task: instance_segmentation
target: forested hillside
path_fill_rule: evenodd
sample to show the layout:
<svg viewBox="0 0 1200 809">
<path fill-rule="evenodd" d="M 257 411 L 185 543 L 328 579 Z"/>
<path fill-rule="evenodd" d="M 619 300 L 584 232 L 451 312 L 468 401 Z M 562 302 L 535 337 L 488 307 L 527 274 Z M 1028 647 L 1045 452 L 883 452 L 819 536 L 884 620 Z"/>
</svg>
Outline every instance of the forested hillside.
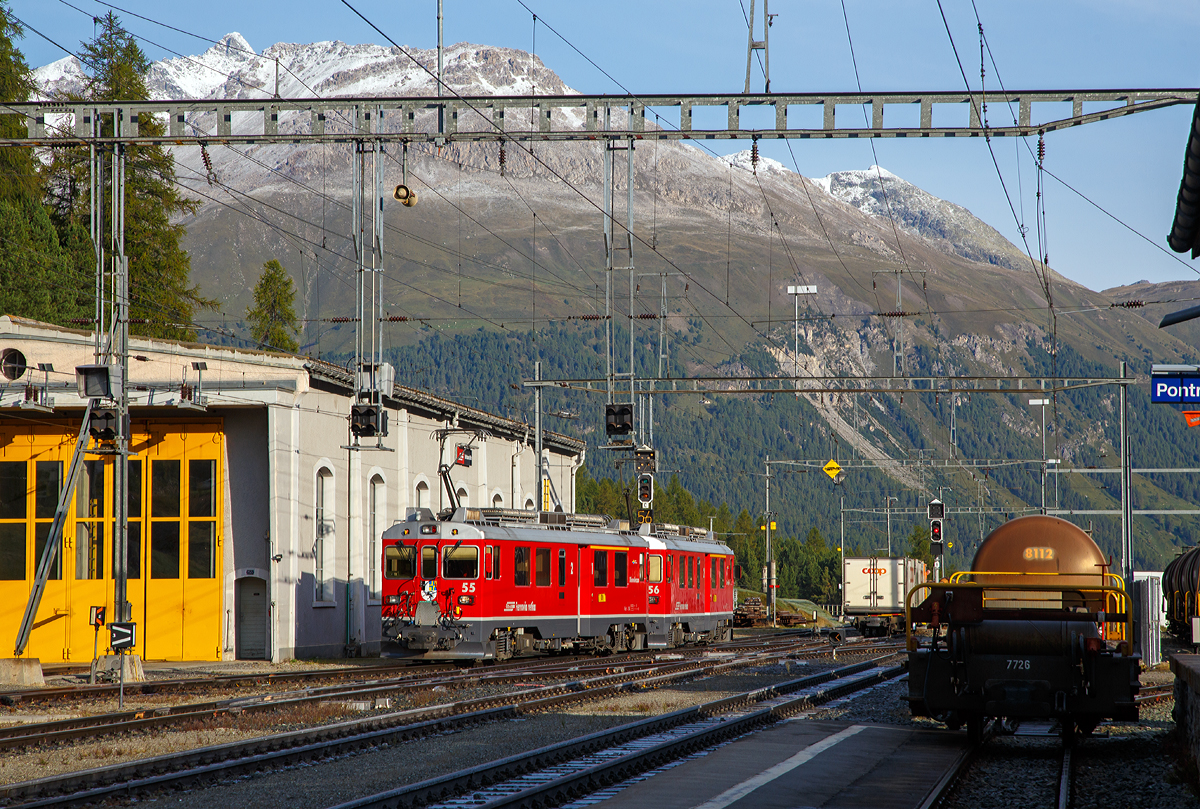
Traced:
<svg viewBox="0 0 1200 809">
<path fill-rule="evenodd" d="M 815 541 L 815 530 L 836 553 L 844 523 L 847 552 L 884 552 L 888 544 L 888 497 L 893 551 L 907 550 L 913 530 L 925 527 L 924 507 L 930 497 L 941 495 L 951 509 L 946 528 L 951 566 L 966 567 L 979 540 L 1004 520 L 1040 505 L 1040 463 L 1004 464 L 1004 460 L 1041 458 L 1040 410 L 1026 405 L 1027 396 L 963 395 L 955 406 L 957 466 L 943 461 L 949 454 L 949 397 L 865 395 L 846 407 L 850 420 L 875 441 L 883 431 L 894 457 L 911 461 L 907 478 L 855 466 L 861 449 L 829 426 L 827 405 L 813 397 L 749 392 L 703 398 L 694 394 L 666 395 L 657 400 L 655 432 L 661 494 L 656 502 L 656 516 L 704 525 L 711 516 L 719 530 L 729 532 L 747 571 L 759 570 L 767 459 L 811 461 L 811 466 L 772 465 L 771 509 L 777 521 L 781 564 L 792 540 Z M 417 344 L 389 351 L 400 382 L 533 424 L 533 394 L 519 382 L 534 377 L 534 363 L 540 359 L 544 378 L 604 377 L 603 327 L 552 326 L 537 333 L 480 331 L 448 337 L 429 331 Z M 1063 458 L 1076 468 L 1114 468 L 1118 462 L 1116 389 L 1110 385 L 1060 394 L 1048 412 L 1047 456 Z M 1192 467 L 1196 440 L 1176 411 L 1151 403 L 1143 388 L 1130 386 L 1129 424 L 1134 468 Z M 633 473 L 613 452 L 602 450 L 603 397 L 547 388 L 542 412 L 574 414 L 577 418 L 545 417 L 546 428 L 587 439 L 589 476 L 629 484 Z M 1119 509 L 1119 475 L 1109 473 L 1047 475 L 1047 506 L 1090 511 Z M 1135 516 L 1137 565 L 1159 570 L 1180 545 L 1194 544 L 1200 537 L 1194 517 Z M 1200 500 L 1200 481 L 1188 474 L 1151 473 L 1134 477 L 1135 509 L 1190 508 Z M 1052 363 L 1062 376 L 1113 377 L 1118 371 L 1084 359 L 1061 343 L 1054 358 L 1044 351 L 1030 350 L 1022 374 L 1050 374 Z M 1119 555 L 1119 524 L 1115 515 L 1080 515 L 1074 521 L 1092 529 L 1103 548 Z M 624 515 L 623 499 L 608 489 L 594 490 L 581 485 L 580 509 Z M 764 374 L 779 373 L 771 354 L 753 346 L 737 360 L 745 368 Z M 948 357 L 918 348 L 910 358 L 910 373 L 923 375 Z M 848 468 L 844 483 L 837 485 L 816 466 L 833 457 Z M 695 509 L 674 505 L 683 489 L 696 499 Z M 685 375 L 678 352 L 672 352 L 671 375 Z M 650 375 L 649 352 L 641 352 L 638 374 Z M 628 345 L 628 335 L 617 331 L 617 345 Z M 993 465 L 971 463 L 989 458 Z"/>
</svg>

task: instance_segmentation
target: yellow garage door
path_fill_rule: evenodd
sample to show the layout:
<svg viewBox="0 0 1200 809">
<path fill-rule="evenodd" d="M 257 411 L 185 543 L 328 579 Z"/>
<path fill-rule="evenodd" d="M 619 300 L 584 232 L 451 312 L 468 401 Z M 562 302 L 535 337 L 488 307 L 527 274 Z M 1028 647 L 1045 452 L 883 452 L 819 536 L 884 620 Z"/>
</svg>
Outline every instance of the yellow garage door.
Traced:
<svg viewBox="0 0 1200 809">
<path fill-rule="evenodd" d="M 220 421 L 174 423 L 139 419 L 133 425 L 129 505 L 128 596 L 138 628 L 138 653 L 151 660 L 220 660 L 222 632 L 222 434 Z M 43 596 L 25 655 L 48 661 L 89 661 L 96 635 L 89 623 L 90 606 L 105 606 L 112 621 L 114 593 L 113 457 L 90 454 L 85 460 L 58 554 Z M 3 427 L 0 432 L 7 440 L 0 449 L 0 625 L 11 635 L 0 642 L 14 642 L 50 526 L 78 427 Z M 99 635 L 101 652 L 106 645 L 107 631 Z"/>
</svg>

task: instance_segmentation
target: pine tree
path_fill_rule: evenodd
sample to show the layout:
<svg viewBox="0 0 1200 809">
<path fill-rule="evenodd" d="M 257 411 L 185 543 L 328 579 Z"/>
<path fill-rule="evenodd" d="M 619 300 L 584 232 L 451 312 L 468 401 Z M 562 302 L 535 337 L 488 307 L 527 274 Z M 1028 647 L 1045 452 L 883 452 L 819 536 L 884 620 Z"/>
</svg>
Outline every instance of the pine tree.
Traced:
<svg viewBox="0 0 1200 809">
<path fill-rule="evenodd" d="M 190 278 L 190 258 L 180 243 L 186 229 L 171 218 L 194 211 L 196 203 L 180 194 L 175 182 L 174 159 L 161 145 L 133 144 L 126 146 L 124 245 L 129 267 L 131 332 L 138 334 L 184 340 L 195 339 L 194 316 L 198 309 L 214 309 L 217 303 L 202 296 Z M 100 30 L 95 39 L 81 44 L 81 60 L 91 73 L 82 98 L 67 100 L 122 101 L 149 99 L 145 78 L 151 63 L 114 13 L 99 19 Z M 82 225 L 88 218 L 88 156 L 86 150 L 57 150 L 49 171 L 48 195 L 60 233 Z M 143 113 L 138 122 L 139 135 L 155 137 L 166 134 L 163 122 Z M 103 135 L 112 136 L 114 123 L 108 117 L 101 122 Z M 106 199 L 112 185 L 106 180 Z"/>
<path fill-rule="evenodd" d="M 294 308 L 295 290 L 293 279 L 276 259 L 264 263 L 262 272 L 254 290 L 254 306 L 246 311 L 246 317 L 250 324 L 252 337 L 265 347 L 288 352 L 295 352 L 299 346 L 293 335 L 298 334 L 299 330 Z"/>
</svg>

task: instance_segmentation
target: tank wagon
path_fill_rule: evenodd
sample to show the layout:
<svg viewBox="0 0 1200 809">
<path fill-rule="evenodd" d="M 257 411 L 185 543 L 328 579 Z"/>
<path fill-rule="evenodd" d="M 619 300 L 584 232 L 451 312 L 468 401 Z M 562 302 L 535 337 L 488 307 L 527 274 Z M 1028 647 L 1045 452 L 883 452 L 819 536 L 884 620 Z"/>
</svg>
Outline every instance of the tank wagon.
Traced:
<svg viewBox="0 0 1200 809">
<path fill-rule="evenodd" d="M 906 602 L 911 714 L 934 717 L 954 730 L 966 723 L 969 736 L 978 739 L 987 718 L 1057 719 L 1068 737 L 1076 729 L 1089 734 L 1102 719 L 1137 720 L 1140 658 L 1132 653 L 1130 606 L 1121 577 L 1108 571 L 1110 564 L 1088 534 L 1070 522 L 1051 516 L 1035 515 L 1014 519 L 997 528 L 980 545 L 969 572 L 956 574 L 948 581 L 923 585 L 909 592 Z M 915 631 L 918 624 L 933 630 L 929 637 Z"/>
<path fill-rule="evenodd" d="M 625 524 L 592 515 L 457 507 L 436 517 L 428 508 L 410 509 L 405 520 L 382 533 L 383 607 L 383 657 L 494 661 L 538 652 L 582 651 L 605 652 L 709 643 L 731 639 L 735 580 L 733 552 L 702 529 L 658 523 L 630 531 Z"/>
<path fill-rule="evenodd" d="M 1167 606 L 1167 619 L 1169 631 L 1185 642 L 1190 643 L 1198 642 L 1193 629 L 1193 620 L 1200 616 L 1200 548 L 1194 548 L 1185 552 L 1168 564 L 1164 571 L 1162 581 L 1163 593 Z"/>
</svg>

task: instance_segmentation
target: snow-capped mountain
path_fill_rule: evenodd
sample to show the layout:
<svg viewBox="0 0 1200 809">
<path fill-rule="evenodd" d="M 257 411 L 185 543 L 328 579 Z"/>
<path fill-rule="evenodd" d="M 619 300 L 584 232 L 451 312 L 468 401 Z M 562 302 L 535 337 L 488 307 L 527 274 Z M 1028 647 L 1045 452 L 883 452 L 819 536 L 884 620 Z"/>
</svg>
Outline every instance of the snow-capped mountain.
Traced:
<svg viewBox="0 0 1200 809">
<path fill-rule="evenodd" d="M 829 194 L 871 216 L 887 220 L 894 216 L 899 227 L 906 231 L 923 236 L 940 249 L 977 261 L 994 264 L 1016 270 L 1029 268 L 1029 258 L 993 228 L 980 220 L 963 207 L 936 197 L 879 166 L 872 166 L 868 169 L 836 172 L 813 181 Z"/>
<path fill-rule="evenodd" d="M 736 285 L 725 297 L 758 302 L 773 277 L 773 295 L 785 303 L 788 277 L 820 278 L 823 304 L 843 313 L 872 311 L 878 302 L 862 299 L 861 282 L 844 277 L 852 265 L 885 272 L 901 261 L 882 191 L 903 230 L 905 261 L 925 271 L 959 273 L 968 261 L 1024 271 L 1020 251 L 960 206 L 941 200 L 883 170 L 839 172 L 815 182 L 763 154 L 754 163 L 749 150 L 722 156 L 699 142 L 638 142 L 633 176 L 636 227 L 658 251 L 673 243 L 689 261 L 714 273 L 713 289 Z M 198 147 L 177 147 L 178 177 L 197 199 L 200 210 L 185 222 L 197 281 L 225 298 L 231 311 L 239 311 L 262 261 L 298 248 L 288 231 L 312 228 L 300 244 L 319 260 L 342 261 L 320 252 L 342 243 L 350 188 L 348 151 L 344 145 L 285 144 L 245 147 L 209 144 L 206 166 Z M 421 191 L 422 205 L 404 215 L 405 228 L 436 244 L 471 237 L 472 224 L 454 209 L 464 210 L 507 239 L 506 245 L 471 244 L 497 266 L 526 265 L 529 257 L 512 246 L 529 237 L 530 204 L 536 205 L 538 219 L 562 234 L 564 273 L 580 272 L 579 257 L 596 254 L 603 151 L 596 143 L 538 144 L 536 162 L 522 146 L 510 146 L 502 173 L 499 143 L 451 143 L 440 149 L 414 144 L 409 150 L 408 181 Z M 278 95 L 287 98 L 434 95 L 436 51 L 328 42 L 275 44 L 258 53 L 240 33 L 229 33 L 204 53 L 160 61 L 152 65 L 147 82 L 151 98 L 260 98 Z M 461 43 L 446 48 L 443 81 L 463 96 L 576 94 L 535 56 L 519 50 Z M 35 76 L 44 97 L 79 91 L 88 77 L 72 57 L 38 69 Z M 245 207 L 258 200 L 295 216 L 274 224 L 263 214 L 248 216 Z M 345 293 L 338 283 L 315 278 L 303 283 L 305 297 L 317 295 L 313 284 L 331 285 L 325 301 Z M 307 126 L 308 113 L 284 113 L 279 128 Z M 386 183 L 400 182 L 396 151 L 389 148 Z M 555 125 L 583 126 L 582 115 L 555 112 Z M 215 123 L 202 115 L 188 120 L 197 131 L 212 132 Z M 416 127 L 428 130 L 435 121 L 429 112 L 417 116 Z M 561 296 L 545 305 L 576 308 L 579 304 Z M 446 259 L 434 251 L 421 263 L 427 267 Z M 730 256 L 730 243 L 739 242 L 740 260 Z M 507 126 L 521 125 L 510 113 Z M 1025 278 L 1007 288 L 1021 290 Z"/>
<path fill-rule="evenodd" d="M 78 59 L 72 55 L 33 70 L 33 77 L 36 90 L 33 100 L 51 100 L 65 96 L 82 94 L 88 81 L 88 77 Z"/>
</svg>

